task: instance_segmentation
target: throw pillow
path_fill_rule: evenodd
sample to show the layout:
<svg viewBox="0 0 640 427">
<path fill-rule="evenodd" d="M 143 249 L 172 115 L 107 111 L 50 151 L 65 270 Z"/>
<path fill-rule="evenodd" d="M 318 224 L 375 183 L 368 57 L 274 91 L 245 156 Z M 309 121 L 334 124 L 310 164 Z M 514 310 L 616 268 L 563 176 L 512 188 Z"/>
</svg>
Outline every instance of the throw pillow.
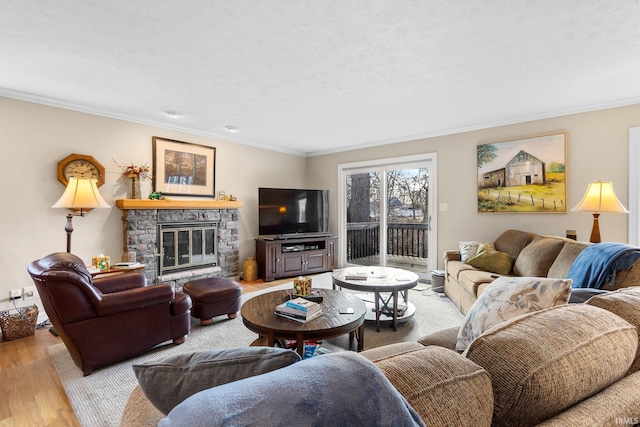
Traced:
<svg viewBox="0 0 640 427">
<path fill-rule="evenodd" d="M 310 358 L 278 371 L 274 371 L 205 390 L 190 397 L 174 408 L 167 417 L 158 423 L 158 427 L 193 426 L 281 426 L 294 425 L 298 427 L 327 426 L 423 426 L 424 424 L 415 410 L 372 362 L 355 352 L 344 351 Z"/>
<path fill-rule="evenodd" d="M 458 245 L 462 263 L 463 262 L 466 263 L 472 258 L 476 256 L 478 249 L 481 244 L 487 244 L 492 246 L 492 244 L 487 242 L 473 241 L 461 241 Z"/>
<path fill-rule="evenodd" d="M 511 271 L 513 263 L 513 259 L 506 253 L 490 249 L 482 250 L 482 244 L 479 249 L 479 253 L 474 257 L 470 259 L 467 263 L 472 266 L 490 272 L 502 275 L 508 275 Z"/>
<path fill-rule="evenodd" d="M 181 354 L 142 364 L 134 364 L 133 369 L 142 390 L 151 403 L 163 413 L 168 414 L 174 407 L 193 394 L 212 387 L 272 371 L 293 364 L 301 359 L 295 351 L 278 348 L 260 347 L 245 347 L 247 348 L 219 349 Z"/>
<path fill-rule="evenodd" d="M 465 351 L 472 341 L 489 329 L 509 319 L 528 313 L 558 305 L 566 304 L 570 296 L 572 279 L 552 279 L 529 277 L 499 277 L 486 288 L 474 303 L 467 314 L 458 334 L 456 347 L 458 351 Z"/>
<path fill-rule="evenodd" d="M 477 255 L 483 252 L 488 251 L 496 251 L 496 249 L 493 243 L 487 242 L 480 242 L 476 254 Z"/>
</svg>

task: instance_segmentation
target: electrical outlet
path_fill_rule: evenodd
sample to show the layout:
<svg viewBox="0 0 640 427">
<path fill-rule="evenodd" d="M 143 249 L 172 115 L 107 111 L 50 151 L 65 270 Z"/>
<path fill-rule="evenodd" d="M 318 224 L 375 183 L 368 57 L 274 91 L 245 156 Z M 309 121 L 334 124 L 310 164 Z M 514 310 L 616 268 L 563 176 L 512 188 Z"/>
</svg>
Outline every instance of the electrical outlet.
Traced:
<svg viewBox="0 0 640 427">
<path fill-rule="evenodd" d="M 30 286 L 32 287 L 26 287 L 22 289 L 22 291 L 23 299 L 26 300 L 33 299 L 37 297 L 37 291 L 35 286 Z"/>
<path fill-rule="evenodd" d="M 15 290 L 10 290 L 10 300 L 14 300 L 21 299 L 22 297 L 22 289 L 13 289 Z"/>
</svg>

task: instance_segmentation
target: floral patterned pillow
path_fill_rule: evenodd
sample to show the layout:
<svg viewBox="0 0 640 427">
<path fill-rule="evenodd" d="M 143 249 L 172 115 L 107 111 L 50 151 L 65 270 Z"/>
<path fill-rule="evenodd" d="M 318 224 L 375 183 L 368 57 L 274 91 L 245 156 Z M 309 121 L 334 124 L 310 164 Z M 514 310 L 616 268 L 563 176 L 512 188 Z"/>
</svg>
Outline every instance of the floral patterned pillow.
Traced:
<svg viewBox="0 0 640 427">
<path fill-rule="evenodd" d="M 509 319 L 525 314 L 558 305 L 567 304 L 570 295 L 572 279 L 564 279 L 529 277 L 499 277 L 489 285 L 475 302 L 467 314 L 458 334 L 456 347 L 457 351 L 464 351 L 474 339 L 491 328 Z"/>
<path fill-rule="evenodd" d="M 462 262 L 466 263 L 472 258 L 476 256 L 478 251 L 481 244 L 486 247 L 492 248 L 493 246 L 490 242 L 472 241 L 460 241 L 458 247 L 459 245 L 459 250 L 461 257 Z"/>
</svg>

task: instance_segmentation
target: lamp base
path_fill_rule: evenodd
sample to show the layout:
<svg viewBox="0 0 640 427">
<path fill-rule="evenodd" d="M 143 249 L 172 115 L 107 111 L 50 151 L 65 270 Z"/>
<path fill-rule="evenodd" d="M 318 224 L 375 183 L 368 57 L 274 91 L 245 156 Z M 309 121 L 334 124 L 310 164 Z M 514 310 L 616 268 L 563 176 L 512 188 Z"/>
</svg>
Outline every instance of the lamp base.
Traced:
<svg viewBox="0 0 640 427">
<path fill-rule="evenodd" d="M 590 238 L 590 242 L 593 243 L 600 243 L 601 239 L 599 227 L 599 221 L 598 219 L 600 214 L 598 213 L 593 213 L 594 220 Z"/>
<path fill-rule="evenodd" d="M 84 215 L 86 211 L 82 209 L 78 211 L 73 213 L 68 213 L 66 217 L 67 221 L 65 226 L 65 230 L 67 235 L 66 247 L 67 253 L 71 253 L 71 237 L 73 230 L 73 226 L 72 222 L 73 216 L 80 216 L 84 217 Z"/>
<path fill-rule="evenodd" d="M 65 230 L 67 235 L 66 245 L 66 249 L 67 253 L 71 253 L 71 237 L 73 230 L 73 225 L 72 223 L 73 215 L 74 214 L 70 213 L 66 215 L 67 221 L 65 226 Z"/>
</svg>

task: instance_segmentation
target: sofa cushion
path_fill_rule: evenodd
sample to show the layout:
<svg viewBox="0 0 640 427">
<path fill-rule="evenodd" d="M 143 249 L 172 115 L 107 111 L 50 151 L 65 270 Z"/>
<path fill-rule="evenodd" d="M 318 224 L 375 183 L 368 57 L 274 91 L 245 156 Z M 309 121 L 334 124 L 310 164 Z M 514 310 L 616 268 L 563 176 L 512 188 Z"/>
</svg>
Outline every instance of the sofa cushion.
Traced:
<svg viewBox="0 0 640 427">
<path fill-rule="evenodd" d="M 190 396 L 200 391 L 222 384 L 271 371 L 290 365 L 300 360 L 299 356 L 295 351 L 278 348 L 260 347 L 245 347 L 247 348 L 219 349 L 180 354 L 151 362 L 133 365 L 133 369 L 143 392 L 156 408 L 166 414 L 174 407 Z"/>
<path fill-rule="evenodd" d="M 458 334 L 456 349 L 463 352 L 473 340 L 492 327 L 517 316 L 557 305 L 566 304 L 570 296 L 572 280 L 568 279 L 550 279 L 535 277 L 500 277 L 492 282 L 477 299 L 467 314 Z"/>
<path fill-rule="evenodd" d="M 468 358 L 488 371 L 491 376 L 494 395 L 494 414 L 493 421 L 495 425 L 527 426 L 534 425 L 564 410 L 607 387 L 623 377 L 632 362 L 636 352 L 638 338 L 634 327 L 618 316 L 606 310 L 584 304 L 577 304 L 554 307 L 515 318 L 501 324 L 474 340 L 464 354 Z"/>
<path fill-rule="evenodd" d="M 494 281 L 496 277 L 495 274 L 490 272 L 476 269 L 472 269 L 474 270 L 461 271 L 458 277 L 458 285 L 467 292 L 475 297 L 480 294 L 478 290 L 479 285 L 485 283 L 490 283 Z"/>
<path fill-rule="evenodd" d="M 493 405 L 491 379 L 484 369 L 453 351 L 435 346 L 429 346 L 422 349 L 408 352 L 376 362 L 376 366 L 382 370 L 390 381 L 429 426 L 443 427 L 471 425 L 478 426 L 491 426 Z"/>
<path fill-rule="evenodd" d="M 492 282 L 482 282 L 477 285 L 476 291 L 476 295 L 481 295 Z"/>
<path fill-rule="evenodd" d="M 470 259 L 467 263 L 472 266 L 486 271 L 502 275 L 506 275 L 510 273 L 513 265 L 513 259 L 508 253 L 492 250 L 486 250 L 479 253 L 474 257 Z"/>
<path fill-rule="evenodd" d="M 517 230 L 507 230 L 500 235 L 494 242 L 495 249 L 502 252 L 508 253 L 513 259 L 517 259 L 522 249 L 532 241 L 536 234 Z"/>
<path fill-rule="evenodd" d="M 447 269 L 446 274 L 447 274 L 456 280 L 459 280 L 459 276 L 462 272 L 467 271 L 478 271 L 478 270 L 466 263 L 459 261 L 449 261 L 447 264 Z"/>
<path fill-rule="evenodd" d="M 580 252 L 585 249 L 588 245 L 587 243 L 569 242 L 565 242 L 564 246 L 552 264 L 547 274 L 547 277 L 560 278 L 566 278 L 568 271 Z"/>
<path fill-rule="evenodd" d="M 585 303 L 602 308 L 614 313 L 624 319 L 631 324 L 636 327 L 639 340 L 640 338 L 640 287 L 631 287 L 592 297 Z M 635 372 L 640 371 L 640 345 L 636 353 L 635 359 L 628 372 L 627 375 Z"/>
<path fill-rule="evenodd" d="M 533 241 L 523 248 L 515 261 L 513 268 L 514 274 L 519 276 L 540 277 L 547 277 L 548 271 L 565 244 L 565 240 L 560 238 L 552 237 L 536 236 Z"/>
</svg>

